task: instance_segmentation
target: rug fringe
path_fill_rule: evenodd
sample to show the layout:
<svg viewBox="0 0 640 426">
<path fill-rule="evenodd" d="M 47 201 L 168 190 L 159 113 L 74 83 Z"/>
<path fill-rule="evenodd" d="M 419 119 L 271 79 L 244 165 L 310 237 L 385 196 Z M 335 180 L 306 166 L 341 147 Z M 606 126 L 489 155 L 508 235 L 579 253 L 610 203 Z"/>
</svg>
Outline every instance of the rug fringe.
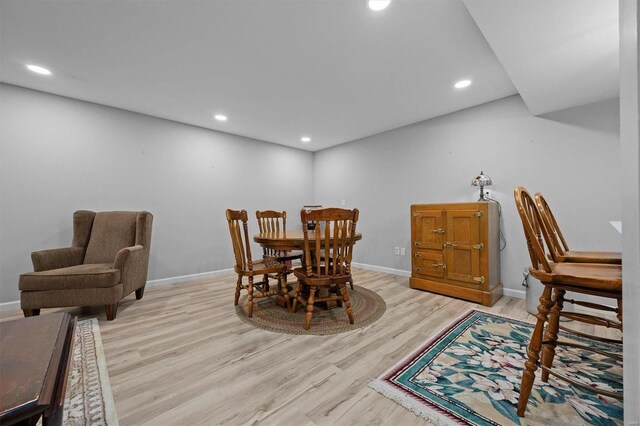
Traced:
<svg viewBox="0 0 640 426">
<path fill-rule="evenodd" d="M 116 411 L 109 378 L 104 350 L 102 343 L 101 334 L 98 320 L 95 318 L 90 319 L 90 320 L 95 343 L 96 357 L 98 369 L 102 386 L 103 399 L 106 425 L 111 426 L 118 426 L 119 424 Z"/>
<path fill-rule="evenodd" d="M 405 394 L 397 390 L 380 379 L 376 379 L 368 382 L 369 387 L 402 406 L 418 416 L 437 426 L 450 426 L 458 424 L 445 415 L 441 414 L 434 410 L 429 408 Z"/>
</svg>

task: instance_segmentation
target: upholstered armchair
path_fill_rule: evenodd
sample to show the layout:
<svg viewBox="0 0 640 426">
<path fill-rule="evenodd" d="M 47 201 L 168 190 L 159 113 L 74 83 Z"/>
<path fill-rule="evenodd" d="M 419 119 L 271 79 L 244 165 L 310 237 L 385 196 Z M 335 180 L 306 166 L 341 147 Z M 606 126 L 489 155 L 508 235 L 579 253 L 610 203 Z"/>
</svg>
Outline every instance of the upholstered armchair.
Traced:
<svg viewBox="0 0 640 426">
<path fill-rule="evenodd" d="M 73 214 L 73 238 L 71 247 L 32 252 L 33 271 L 20 276 L 19 287 L 21 294 L 21 307 L 25 316 L 39 315 L 41 308 L 104 305 L 108 321 L 115 318 L 119 301 L 135 290 L 137 300 L 142 299 L 147 277 L 153 215 L 147 211 L 137 212 L 124 211 L 104 212 L 96 212 L 80 210 Z"/>
</svg>

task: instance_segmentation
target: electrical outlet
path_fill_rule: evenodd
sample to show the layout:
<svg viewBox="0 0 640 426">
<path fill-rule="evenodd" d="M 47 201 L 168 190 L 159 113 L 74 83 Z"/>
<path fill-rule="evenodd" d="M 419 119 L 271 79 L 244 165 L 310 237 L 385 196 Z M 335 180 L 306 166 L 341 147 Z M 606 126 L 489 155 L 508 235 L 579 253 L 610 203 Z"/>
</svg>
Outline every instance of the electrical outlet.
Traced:
<svg viewBox="0 0 640 426">
<path fill-rule="evenodd" d="M 400 255 L 400 249 L 399 247 L 395 247 L 394 251 L 395 255 Z"/>
<path fill-rule="evenodd" d="M 484 192 L 486 198 L 492 198 L 492 191 L 490 190 L 485 189 Z"/>
<path fill-rule="evenodd" d="M 403 247 L 401 247 L 400 250 L 400 254 L 401 256 L 405 256 L 406 254 L 405 248 Z"/>
<path fill-rule="evenodd" d="M 346 200 L 342 199 L 341 202 L 341 206 L 344 207 L 346 206 Z"/>
</svg>

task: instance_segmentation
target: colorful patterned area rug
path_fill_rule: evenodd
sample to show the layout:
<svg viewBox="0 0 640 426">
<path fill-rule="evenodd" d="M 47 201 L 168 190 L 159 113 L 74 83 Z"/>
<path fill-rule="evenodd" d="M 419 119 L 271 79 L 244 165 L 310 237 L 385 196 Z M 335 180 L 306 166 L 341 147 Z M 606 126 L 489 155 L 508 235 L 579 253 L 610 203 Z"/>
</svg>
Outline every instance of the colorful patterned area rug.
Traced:
<svg viewBox="0 0 640 426">
<path fill-rule="evenodd" d="M 114 404 L 100 332 L 98 321 L 94 319 L 78 321 L 75 331 L 72 363 L 70 367 L 65 397 L 63 420 L 63 425 L 70 426 L 96 425 L 107 426 L 118 426 L 118 421 Z"/>
<path fill-rule="evenodd" d="M 420 416 L 437 425 L 467 424 L 472 425 L 623 425 L 623 407 L 620 401 L 576 388 L 551 376 L 548 384 L 540 381 L 540 369 L 536 373 L 536 379 L 524 418 L 519 418 L 516 413 L 522 370 L 530 335 L 533 329 L 532 324 L 493 314 L 472 310 L 467 313 L 426 342 L 421 348 L 368 385 L 372 388 Z M 610 358 L 576 348 L 565 346 L 557 349 L 553 365 L 555 370 L 570 377 L 604 389 L 621 390 L 623 364 Z M 611 352 L 622 353 L 622 346 L 605 344 L 561 331 L 561 340 L 572 341 Z"/>
<path fill-rule="evenodd" d="M 236 314 L 241 320 L 258 328 L 270 331 L 289 334 L 308 335 L 328 335 L 346 332 L 361 328 L 373 323 L 383 315 L 386 309 L 386 305 L 384 301 L 377 293 L 356 285 L 354 290 L 348 289 L 355 323 L 350 325 L 348 317 L 343 307 L 335 307 L 331 309 L 324 309 L 316 307 L 313 314 L 310 330 L 304 330 L 306 312 L 304 305 L 299 304 L 296 313 L 290 313 L 285 308 L 278 306 L 273 298 L 266 298 L 258 299 L 258 304 L 254 303 L 253 317 L 249 318 L 246 312 L 246 303 L 247 297 L 246 293 L 240 298 L 239 303 L 236 307 Z"/>
</svg>

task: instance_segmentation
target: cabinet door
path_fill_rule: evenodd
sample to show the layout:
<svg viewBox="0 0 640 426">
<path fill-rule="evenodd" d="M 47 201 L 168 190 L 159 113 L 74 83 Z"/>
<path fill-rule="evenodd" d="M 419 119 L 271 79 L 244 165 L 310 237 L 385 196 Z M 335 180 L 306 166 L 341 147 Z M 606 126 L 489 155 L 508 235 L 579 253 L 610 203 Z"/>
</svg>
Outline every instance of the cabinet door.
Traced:
<svg viewBox="0 0 640 426">
<path fill-rule="evenodd" d="M 445 212 L 447 228 L 445 247 L 446 269 L 447 279 L 452 280 L 469 283 L 479 284 L 482 280 L 480 276 L 480 252 L 483 247 L 480 243 L 479 239 L 481 222 L 480 216 L 476 210 L 449 210 Z"/>
<path fill-rule="evenodd" d="M 442 210 L 415 210 L 412 215 L 412 228 L 414 249 L 432 249 L 441 250 L 442 248 L 444 233 L 445 232 L 442 226 L 443 218 Z"/>
<path fill-rule="evenodd" d="M 418 276 L 422 276 L 442 278 L 444 277 L 444 271 L 443 256 L 442 252 L 433 252 L 421 250 L 417 250 L 414 254 L 414 273 Z"/>
</svg>

